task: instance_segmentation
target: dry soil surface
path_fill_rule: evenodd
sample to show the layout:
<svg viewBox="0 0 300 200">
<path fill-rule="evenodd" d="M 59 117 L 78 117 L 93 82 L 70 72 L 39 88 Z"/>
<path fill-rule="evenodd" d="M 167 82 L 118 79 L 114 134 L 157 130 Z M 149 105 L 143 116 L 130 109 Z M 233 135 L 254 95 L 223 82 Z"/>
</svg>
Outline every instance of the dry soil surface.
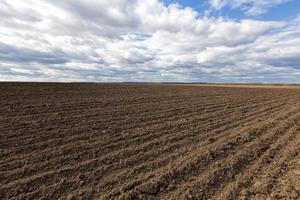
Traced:
<svg viewBox="0 0 300 200">
<path fill-rule="evenodd" d="M 95 84 L 23 83 L 0 83 L 0 199 L 221 199 L 300 199 L 300 89 L 296 87 L 236 87 L 181 85 Z"/>
</svg>

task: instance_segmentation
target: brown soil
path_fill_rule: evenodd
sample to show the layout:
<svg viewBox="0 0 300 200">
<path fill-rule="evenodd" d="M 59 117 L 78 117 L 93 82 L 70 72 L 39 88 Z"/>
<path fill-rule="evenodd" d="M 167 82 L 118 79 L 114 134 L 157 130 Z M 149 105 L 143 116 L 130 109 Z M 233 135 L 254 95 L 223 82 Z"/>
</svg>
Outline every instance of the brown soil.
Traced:
<svg viewBox="0 0 300 200">
<path fill-rule="evenodd" d="M 0 199 L 219 199 L 300 199 L 300 89 L 296 87 L 237 87 L 178 85 L 99 84 L 18 83 L 0 83 Z"/>
</svg>

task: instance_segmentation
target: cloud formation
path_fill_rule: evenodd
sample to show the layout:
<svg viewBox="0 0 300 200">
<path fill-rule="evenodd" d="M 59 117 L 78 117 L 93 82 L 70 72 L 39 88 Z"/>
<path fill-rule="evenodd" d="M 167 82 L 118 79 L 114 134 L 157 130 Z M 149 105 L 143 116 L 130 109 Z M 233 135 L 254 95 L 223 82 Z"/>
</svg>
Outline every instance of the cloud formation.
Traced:
<svg viewBox="0 0 300 200">
<path fill-rule="evenodd" d="M 289 22 L 281 21 L 238 20 L 210 17 L 200 17 L 199 13 L 191 8 L 174 4 L 166 5 L 157 0 L 75 0 L 52 1 L 40 0 L 29 0 L 25 2 L 20 0 L 2 0 L 0 4 L 0 66 L 0 80 L 63 81 L 171 81 L 203 82 L 300 82 L 300 16 Z"/>
</svg>

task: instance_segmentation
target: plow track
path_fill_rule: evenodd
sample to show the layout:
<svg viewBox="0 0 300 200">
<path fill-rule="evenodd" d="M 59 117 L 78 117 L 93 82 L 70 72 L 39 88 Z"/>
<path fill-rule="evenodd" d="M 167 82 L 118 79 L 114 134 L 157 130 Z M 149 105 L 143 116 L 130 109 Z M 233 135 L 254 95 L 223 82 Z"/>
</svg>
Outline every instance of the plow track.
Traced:
<svg viewBox="0 0 300 200">
<path fill-rule="evenodd" d="M 185 199 L 300 199 L 300 89 L 295 87 L 288 88 L 272 87 L 241 87 L 158 85 L 109 84 L 0 83 L 0 199 Z"/>
</svg>

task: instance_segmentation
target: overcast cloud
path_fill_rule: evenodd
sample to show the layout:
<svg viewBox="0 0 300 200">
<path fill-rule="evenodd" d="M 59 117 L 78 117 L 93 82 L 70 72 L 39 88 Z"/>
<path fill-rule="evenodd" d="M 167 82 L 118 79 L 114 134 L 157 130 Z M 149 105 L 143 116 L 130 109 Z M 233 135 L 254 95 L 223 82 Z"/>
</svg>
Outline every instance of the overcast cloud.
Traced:
<svg viewBox="0 0 300 200">
<path fill-rule="evenodd" d="M 0 80 L 21 81 L 151 81 L 220 82 L 300 82 L 300 15 L 288 21 L 267 21 L 251 19 L 243 19 L 235 20 L 226 18 L 203 15 L 188 7 L 183 7 L 178 4 L 165 4 L 157 0 L 71 0 L 53 1 L 39 0 L 1 0 L 0 7 Z M 226 6 L 242 10 L 248 15 L 260 15 L 266 12 L 271 8 L 288 0 L 264 1 L 247 0 L 241 1 L 210 0 L 211 8 L 219 10 Z"/>
</svg>

